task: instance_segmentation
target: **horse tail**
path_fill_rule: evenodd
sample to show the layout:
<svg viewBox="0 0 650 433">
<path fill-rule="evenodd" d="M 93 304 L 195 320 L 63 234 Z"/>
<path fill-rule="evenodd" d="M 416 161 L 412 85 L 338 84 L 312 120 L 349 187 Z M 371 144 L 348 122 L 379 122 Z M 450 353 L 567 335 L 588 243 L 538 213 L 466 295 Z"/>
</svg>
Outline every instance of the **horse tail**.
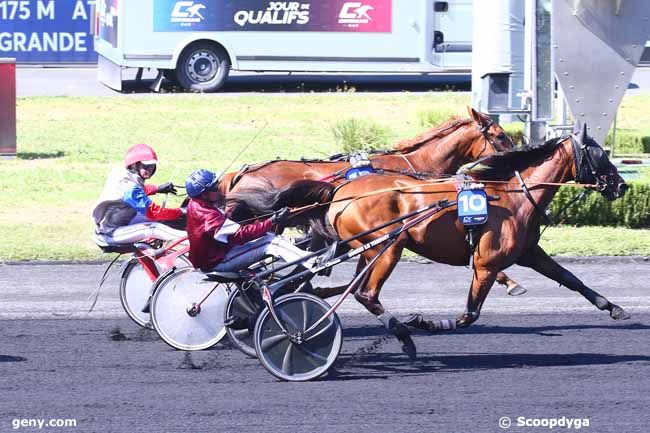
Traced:
<svg viewBox="0 0 650 433">
<path fill-rule="evenodd" d="M 292 218 L 291 226 L 310 226 L 314 241 L 319 238 L 324 241 L 334 241 L 339 239 L 334 229 L 327 221 L 326 215 L 329 208 L 329 204 L 334 198 L 335 188 L 331 183 L 312 180 L 303 180 L 294 182 L 281 190 L 279 198 L 283 205 L 288 207 L 297 208 L 316 204 L 320 205 L 300 211 Z M 312 249 L 316 246 L 312 244 Z"/>
<path fill-rule="evenodd" d="M 290 219 L 290 226 L 308 225 L 318 234 L 328 239 L 338 239 L 333 230 L 329 228 L 325 221 L 325 217 L 334 193 L 335 187 L 329 183 L 312 180 L 298 180 L 280 189 L 274 189 L 270 181 L 264 181 L 261 185 L 242 189 L 228 195 L 226 207 L 231 218 L 236 221 L 248 219 L 270 214 L 284 207 L 297 208 L 317 204 L 323 205 L 297 212 L 295 216 Z"/>
<path fill-rule="evenodd" d="M 335 188 L 331 183 L 313 180 L 300 180 L 292 183 L 279 190 L 278 197 L 278 201 L 282 207 L 286 206 L 294 208 L 315 204 L 327 203 L 331 201 L 334 193 Z"/>
<path fill-rule="evenodd" d="M 225 202 L 226 211 L 230 218 L 236 221 L 241 221 L 251 219 L 272 213 L 283 206 L 277 206 L 278 200 L 279 190 L 275 190 L 272 185 L 268 180 L 261 180 L 256 182 L 256 186 L 241 188 L 234 192 L 227 194 Z"/>
</svg>

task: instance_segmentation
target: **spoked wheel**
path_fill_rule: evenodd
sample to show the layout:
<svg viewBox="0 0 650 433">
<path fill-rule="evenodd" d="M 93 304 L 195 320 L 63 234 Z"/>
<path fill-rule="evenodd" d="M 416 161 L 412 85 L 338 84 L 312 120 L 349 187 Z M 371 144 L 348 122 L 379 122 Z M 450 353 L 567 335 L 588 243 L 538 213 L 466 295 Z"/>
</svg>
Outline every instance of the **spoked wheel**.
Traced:
<svg viewBox="0 0 650 433">
<path fill-rule="evenodd" d="M 138 325 L 144 327 L 150 322 L 150 314 L 142 311 L 151 294 L 154 283 L 146 273 L 141 263 L 136 260 L 132 260 L 127 265 L 121 275 L 119 295 L 123 307 L 128 316 Z M 184 256 L 180 256 L 175 259 L 175 266 L 180 269 L 191 266 L 189 260 Z"/>
<path fill-rule="evenodd" d="M 245 354 L 251 357 L 256 357 L 252 329 L 254 326 L 258 311 L 262 309 L 261 296 L 256 299 L 251 291 L 256 289 L 254 287 L 247 291 L 240 289 L 235 290 L 230 294 L 225 311 L 225 319 L 232 320 L 237 323 L 242 324 L 241 329 L 234 329 L 227 326 L 227 334 L 232 344 Z M 247 321 L 251 324 L 247 327 L 245 327 Z"/>
<path fill-rule="evenodd" d="M 226 285 L 206 280 L 204 274 L 191 268 L 187 268 L 178 271 L 161 281 L 156 290 L 151 303 L 151 316 L 154 327 L 162 339 L 171 346 L 180 350 L 203 350 L 216 344 L 225 336 L 226 332 L 223 321 L 224 311 L 228 297 Z"/>
<path fill-rule="evenodd" d="M 256 324 L 254 338 L 256 352 L 261 363 L 274 376 L 287 381 L 307 381 L 318 377 L 325 373 L 337 359 L 342 345 L 342 326 L 335 312 L 325 320 L 313 331 L 306 335 L 303 333 L 319 320 L 331 308 L 326 302 L 312 295 L 301 293 L 295 293 L 282 296 L 275 303 L 275 312 L 289 334 L 285 335 L 273 318 L 268 308 L 261 313 Z"/>
</svg>

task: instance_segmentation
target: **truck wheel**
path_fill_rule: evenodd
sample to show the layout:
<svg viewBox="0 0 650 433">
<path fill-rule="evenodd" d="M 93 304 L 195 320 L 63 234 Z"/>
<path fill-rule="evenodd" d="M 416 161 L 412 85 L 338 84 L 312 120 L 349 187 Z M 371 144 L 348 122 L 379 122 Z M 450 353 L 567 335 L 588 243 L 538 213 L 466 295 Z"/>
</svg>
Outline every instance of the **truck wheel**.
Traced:
<svg viewBox="0 0 650 433">
<path fill-rule="evenodd" d="M 188 47 L 181 55 L 176 69 L 178 82 L 186 91 L 201 92 L 213 92 L 219 89 L 224 83 L 228 75 L 230 67 L 230 62 L 225 52 L 220 48 L 214 45 L 205 43 L 203 44 L 198 44 Z"/>
</svg>

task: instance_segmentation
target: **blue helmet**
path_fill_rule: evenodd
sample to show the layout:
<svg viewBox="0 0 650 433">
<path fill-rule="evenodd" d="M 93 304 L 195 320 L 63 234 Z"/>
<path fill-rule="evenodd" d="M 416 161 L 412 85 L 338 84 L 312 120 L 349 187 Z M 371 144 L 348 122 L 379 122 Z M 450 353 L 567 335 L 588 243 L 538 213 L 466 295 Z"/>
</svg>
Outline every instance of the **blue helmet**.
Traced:
<svg viewBox="0 0 650 433">
<path fill-rule="evenodd" d="M 215 188 L 218 182 L 218 176 L 213 172 L 203 169 L 193 171 L 185 181 L 186 190 L 189 197 L 195 198 L 207 191 Z"/>
</svg>

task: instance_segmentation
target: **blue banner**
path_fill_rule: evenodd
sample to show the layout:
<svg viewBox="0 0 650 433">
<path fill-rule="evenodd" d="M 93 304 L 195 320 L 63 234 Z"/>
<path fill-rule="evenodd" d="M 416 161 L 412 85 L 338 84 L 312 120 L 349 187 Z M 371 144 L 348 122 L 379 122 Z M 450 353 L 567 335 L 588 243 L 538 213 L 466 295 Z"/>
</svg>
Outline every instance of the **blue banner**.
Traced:
<svg viewBox="0 0 650 433">
<path fill-rule="evenodd" d="M 15 57 L 18 63 L 89 63 L 97 61 L 97 55 L 93 49 L 93 36 L 89 33 L 90 25 L 90 5 L 96 2 L 91 0 L 0 0 L 0 57 Z"/>
</svg>

